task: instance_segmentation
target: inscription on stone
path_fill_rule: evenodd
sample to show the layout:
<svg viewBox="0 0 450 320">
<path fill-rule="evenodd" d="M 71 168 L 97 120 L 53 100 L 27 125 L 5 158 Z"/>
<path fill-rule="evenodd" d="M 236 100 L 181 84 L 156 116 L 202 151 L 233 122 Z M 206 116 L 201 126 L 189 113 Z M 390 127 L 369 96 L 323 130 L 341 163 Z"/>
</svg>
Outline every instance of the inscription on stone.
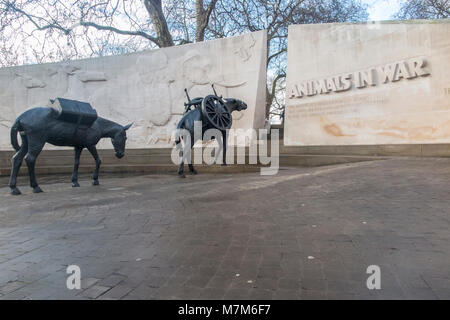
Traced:
<svg viewBox="0 0 450 320">
<path fill-rule="evenodd" d="M 450 22 L 437 21 L 381 22 L 374 28 L 368 28 L 366 24 L 331 24 L 293 25 L 289 27 L 286 82 L 286 107 L 284 121 L 284 145 L 289 146 L 368 145 L 450 143 L 450 84 L 449 80 L 450 60 Z"/>
<path fill-rule="evenodd" d="M 328 101 L 313 102 L 294 104 L 290 114 L 291 118 L 301 119 L 310 117 L 323 116 L 350 114 L 356 115 L 359 112 L 365 111 L 362 109 L 381 103 L 385 103 L 388 97 L 382 96 L 364 95 L 335 99 Z"/>
<path fill-rule="evenodd" d="M 292 85 L 289 92 L 289 99 L 301 98 L 305 96 L 314 96 L 320 94 L 328 94 L 331 92 L 340 92 L 347 91 L 353 88 L 361 89 L 379 84 L 384 84 L 398 81 L 402 79 L 412 79 L 430 75 L 430 72 L 426 66 L 426 61 L 424 57 L 417 57 L 406 60 L 398 61 L 393 63 L 389 63 L 385 65 L 371 68 L 364 70 L 351 73 L 338 75 L 316 80 L 311 80 Z"/>
</svg>

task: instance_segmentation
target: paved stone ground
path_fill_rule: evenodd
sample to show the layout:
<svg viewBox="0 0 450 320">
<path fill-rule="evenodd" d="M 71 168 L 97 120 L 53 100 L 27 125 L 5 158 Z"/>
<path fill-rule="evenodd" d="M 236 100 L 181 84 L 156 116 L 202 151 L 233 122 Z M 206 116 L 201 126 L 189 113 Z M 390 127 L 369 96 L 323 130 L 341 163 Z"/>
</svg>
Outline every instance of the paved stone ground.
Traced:
<svg viewBox="0 0 450 320">
<path fill-rule="evenodd" d="M 6 187 L 0 188 L 0 299 L 284 299 L 376 299 L 407 298 L 450 299 L 450 208 L 450 159 L 395 159 L 390 160 L 312 168 L 292 168 L 283 170 L 276 176 L 261 176 L 255 173 L 241 174 L 201 174 L 181 180 L 174 175 L 152 175 L 132 177 L 104 176 L 99 187 L 92 187 L 87 176 L 81 177 L 82 188 L 74 189 L 60 177 L 41 178 L 42 186 L 46 193 L 33 195 L 28 187 L 22 187 L 23 197 L 10 196 Z M 72 263 L 81 267 L 82 289 L 69 291 L 66 287 L 66 267 Z M 366 286 L 366 267 L 377 264 L 381 269 L 381 290 L 368 290 Z M 2 177 L 0 186 L 5 186 L 7 179 Z"/>
</svg>

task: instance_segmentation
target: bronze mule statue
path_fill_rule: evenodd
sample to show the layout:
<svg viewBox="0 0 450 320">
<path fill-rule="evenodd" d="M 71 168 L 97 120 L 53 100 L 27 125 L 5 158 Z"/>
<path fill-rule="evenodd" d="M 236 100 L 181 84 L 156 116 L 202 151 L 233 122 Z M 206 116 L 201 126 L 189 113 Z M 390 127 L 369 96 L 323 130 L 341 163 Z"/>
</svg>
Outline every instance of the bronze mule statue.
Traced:
<svg viewBox="0 0 450 320">
<path fill-rule="evenodd" d="M 236 111 L 247 110 L 247 104 L 239 99 L 231 98 L 227 98 L 223 99 L 217 95 L 213 85 L 212 86 L 215 95 L 209 95 L 204 98 L 198 97 L 191 100 L 186 89 L 185 90 L 188 102 L 184 104 L 186 108 L 184 114 L 177 126 L 177 132 L 175 142 L 178 149 L 184 136 L 180 134 L 180 130 L 185 130 L 189 133 L 190 139 L 190 143 L 184 143 L 181 162 L 179 166 L 178 174 L 181 178 L 185 178 L 184 171 L 184 161 L 190 159 L 190 150 L 194 145 L 196 141 L 196 137 L 194 137 L 194 125 L 196 121 L 201 121 L 202 127 L 201 139 L 203 139 L 204 134 L 207 130 L 212 129 L 220 130 L 222 140 L 217 136 L 212 138 L 217 140 L 219 144 L 219 149 L 215 156 L 214 163 L 216 163 L 217 158 L 221 150 L 223 150 L 223 156 L 222 165 L 226 167 L 227 134 L 227 130 L 231 127 L 232 121 L 231 112 Z M 188 164 L 189 169 L 192 174 L 198 174 L 190 160 Z"/>
<path fill-rule="evenodd" d="M 116 157 L 120 159 L 125 155 L 126 132 L 132 124 L 125 126 L 97 116 L 96 112 L 89 104 L 73 100 L 57 98 L 59 109 L 54 107 L 37 107 L 26 111 L 16 119 L 11 129 L 11 144 L 17 152 L 12 159 L 12 169 L 9 184 L 12 195 L 21 195 L 20 191 L 16 186 L 17 176 L 24 158 L 28 168 L 31 187 L 34 193 L 43 192 L 36 181 L 35 172 L 35 162 L 46 142 L 56 146 L 73 146 L 75 151 L 75 160 L 72 178 L 72 187 L 79 187 L 78 178 L 78 170 L 82 149 L 87 148 L 95 160 L 96 166 L 93 175 L 93 185 L 99 185 L 98 178 L 101 162 L 96 147 L 101 138 L 111 138 Z M 20 146 L 17 137 L 18 132 L 21 136 L 22 143 Z M 50 101 L 54 103 L 55 99 Z"/>
</svg>

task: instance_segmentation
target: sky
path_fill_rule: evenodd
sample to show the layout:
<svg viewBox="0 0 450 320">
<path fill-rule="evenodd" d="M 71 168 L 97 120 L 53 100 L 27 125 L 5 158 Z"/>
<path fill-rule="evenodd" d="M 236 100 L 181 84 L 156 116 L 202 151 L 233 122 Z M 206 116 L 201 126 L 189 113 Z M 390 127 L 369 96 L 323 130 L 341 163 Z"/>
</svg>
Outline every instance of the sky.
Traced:
<svg viewBox="0 0 450 320">
<path fill-rule="evenodd" d="M 398 11 L 400 7 L 401 0 L 362 0 L 362 2 L 366 3 L 370 6 L 368 10 L 369 14 L 369 20 L 375 21 L 386 20 L 392 20 L 392 15 Z"/>
</svg>

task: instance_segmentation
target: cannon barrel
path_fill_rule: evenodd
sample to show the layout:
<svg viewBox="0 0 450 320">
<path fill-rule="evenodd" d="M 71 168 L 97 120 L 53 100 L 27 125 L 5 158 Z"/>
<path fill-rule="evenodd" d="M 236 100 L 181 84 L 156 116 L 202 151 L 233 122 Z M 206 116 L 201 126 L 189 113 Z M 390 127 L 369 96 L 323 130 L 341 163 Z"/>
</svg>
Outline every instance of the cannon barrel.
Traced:
<svg viewBox="0 0 450 320">
<path fill-rule="evenodd" d="M 213 91 L 216 96 L 218 96 L 215 89 L 214 84 L 211 84 Z"/>
<path fill-rule="evenodd" d="M 190 99 L 187 88 L 184 89 L 188 102 L 189 103 L 191 99 Z"/>
</svg>

